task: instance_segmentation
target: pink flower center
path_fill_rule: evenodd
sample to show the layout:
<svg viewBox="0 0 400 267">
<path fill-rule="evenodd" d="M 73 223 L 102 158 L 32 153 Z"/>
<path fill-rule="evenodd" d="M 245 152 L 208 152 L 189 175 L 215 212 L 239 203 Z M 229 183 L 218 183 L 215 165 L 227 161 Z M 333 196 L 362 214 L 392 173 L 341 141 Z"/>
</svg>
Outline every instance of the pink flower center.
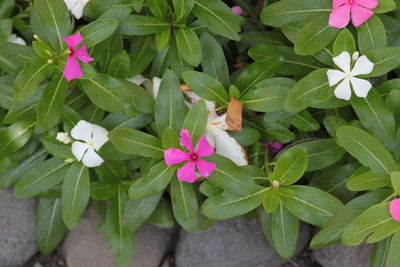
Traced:
<svg viewBox="0 0 400 267">
<path fill-rule="evenodd" d="M 355 3 L 355 0 L 349 0 L 349 4 L 352 5 Z"/>
<path fill-rule="evenodd" d="M 195 161 L 199 158 L 198 157 L 197 153 L 194 153 L 190 155 L 191 159 L 191 161 Z"/>
<path fill-rule="evenodd" d="M 68 56 L 74 56 L 75 52 L 74 48 L 70 47 L 69 50 L 68 54 L 70 55 Z"/>
</svg>

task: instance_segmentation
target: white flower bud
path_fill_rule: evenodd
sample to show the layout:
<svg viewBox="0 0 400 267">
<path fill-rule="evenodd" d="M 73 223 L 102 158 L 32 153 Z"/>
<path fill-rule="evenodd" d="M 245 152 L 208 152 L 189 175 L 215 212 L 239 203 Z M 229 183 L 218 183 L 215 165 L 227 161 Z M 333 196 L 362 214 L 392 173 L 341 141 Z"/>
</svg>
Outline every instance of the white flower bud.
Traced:
<svg viewBox="0 0 400 267">
<path fill-rule="evenodd" d="M 71 139 L 69 136 L 69 134 L 65 132 L 59 132 L 58 134 L 57 132 L 57 136 L 56 139 L 61 142 L 65 144 L 67 144 L 71 143 L 72 140 Z"/>
<path fill-rule="evenodd" d="M 359 58 L 359 52 L 357 51 L 355 51 L 352 56 L 352 60 L 355 61 Z"/>
<path fill-rule="evenodd" d="M 279 181 L 275 180 L 272 182 L 272 186 L 275 188 L 279 188 L 280 186 L 280 185 Z"/>
</svg>

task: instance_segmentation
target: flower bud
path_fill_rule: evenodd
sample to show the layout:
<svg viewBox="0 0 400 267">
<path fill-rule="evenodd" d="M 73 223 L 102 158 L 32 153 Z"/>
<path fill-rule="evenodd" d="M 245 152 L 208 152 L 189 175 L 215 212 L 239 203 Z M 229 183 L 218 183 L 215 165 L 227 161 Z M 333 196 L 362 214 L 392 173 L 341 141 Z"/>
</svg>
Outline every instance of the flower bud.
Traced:
<svg viewBox="0 0 400 267">
<path fill-rule="evenodd" d="M 39 36 L 36 34 L 34 34 L 33 37 L 35 40 L 40 41 L 41 40 Z"/>
<path fill-rule="evenodd" d="M 275 180 L 272 182 L 272 186 L 275 188 L 279 188 L 280 186 L 280 185 L 279 181 Z"/>
<path fill-rule="evenodd" d="M 355 61 L 359 58 L 359 52 L 357 51 L 355 51 L 352 56 L 352 60 Z"/>
<path fill-rule="evenodd" d="M 71 143 L 72 140 L 71 139 L 68 134 L 69 133 L 64 132 L 61 132 L 57 133 L 56 139 L 61 142 L 65 144 L 67 144 Z"/>
</svg>

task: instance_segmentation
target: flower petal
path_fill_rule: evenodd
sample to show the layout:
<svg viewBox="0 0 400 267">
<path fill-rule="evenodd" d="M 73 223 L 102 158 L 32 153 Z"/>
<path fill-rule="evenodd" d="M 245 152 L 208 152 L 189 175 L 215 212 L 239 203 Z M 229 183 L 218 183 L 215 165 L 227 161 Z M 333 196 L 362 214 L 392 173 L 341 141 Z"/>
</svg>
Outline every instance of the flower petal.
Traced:
<svg viewBox="0 0 400 267">
<path fill-rule="evenodd" d="M 66 2 L 67 7 L 75 17 L 76 19 L 80 19 L 81 18 L 83 14 L 83 10 L 85 6 L 89 0 L 64 0 L 65 4 Z"/>
<path fill-rule="evenodd" d="M 353 87 L 353 89 L 355 93 L 358 97 L 363 97 L 363 98 L 367 97 L 368 93 L 372 87 L 372 84 L 367 80 L 354 77 L 350 78 L 350 80 Z"/>
<path fill-rule="evenodd" d="M 189 108 L 190 107 L 197 102 L 201 100 L 204 100 L 206 104 L 208 112 L 212 112 L 216 109 L 217 103 L 215 102 L 206 100 L 202 98 L 193 92 L 191 91 L 183 91 L 184 93 L 190 101 L 190 103 L 188 103 Z"/>
<path fill-rule="evenodd" d="M 71 35 L 60 39 L 64 41 L 68 44 L 69 49 L 70 48 L 74 48 L 73 49 L 79 44 L 83 41 L 83 38 L 79 31 L 75 35 Z"/>
<path fill-rule="evenodd" d="M 350 100 L 351 96 L 351 89 L 349 79 L 346 78 L 337 86 L 334 92 L 335 96 L 339 99 L 348 100 L 346 101 Z"/>
<path fill-rule="evenodd" d="M 8 37 L 7 42 L 9 42 L 22 45 L 26 45 L 26 43 L 23 39 L 19 37 L 15 34 L 12 34 Z"/>
<path fill-rule="evenodd" d="M 329 20 L 329 24 L 331 27 L 338 28 L 345 28 L 348 24 L 350 20 L 350 14 L 351 6 L 347 4 L 346 4 L 336 8 L 330 13 Z"/>
<path fill-rule="evenodd" d="M 79 62 L 72 56 L 68 56 L 68 57 L 64 71 L 64 77 L 69 81 L 70 81 L 74 79 L 82 77 L 83 75 Z"/>
<path fill-rule="evenodd" d="M 71 130 L 71 135 L 74 139 L 79 140 L 86 141 L 84 142 L 89 142 L 92 140 L 93 126 L 92 124 L 87 122 L 83 120 L 80 120 L 76 126 Z"/>
<path fill-rule="evenodd" d="M 81 161 L 86 151 L 88 150 L 89 146 L 85 143 L 79 141 L 75 141 L 72 145 L 72 152 L 74 156 L 75 156 L 78 161 Z"/>
<path fill-rule="evenodd" d="M 332 86 L 336 84 L 340 81 L 344 79 L 346 76 L 347 75 L 343 72 L 338 70 L 328 70 L 327 73 L 329 84 L 329 86 Z"/>
<path fill-rule="evenodd" d="M 104 161 L 95 151 L 93 148 L 89 148 L 82 158 L 82 162 L 85 166 L 90 167 L 96 167 L 101 165 Z"/>
<path fill-rule="evenodd" d="M 92 130 L 92 140 L 94 143 L 94 148 L 96 151 L 98 150 L 109 140 L 108 135 L 108 131 L 104 128 L 94 124 L 92 124 L 93 129 Z"/>
<path fill-rule="evenodd" d="M 374 65 L 366 56 L 363 56 L 359 57 L 354 66 L 351 72 L 351 75 L 354 76 L 358 75 L 367 74 L 371 73 L 373 71 Z"/>
<path fill-rule="evenodd" d="M 377 7 L 379 4 L 378 0 L 357 0 L 354 2 L 358 5 L 365 7 L 369 9 L 373 9 Z"/>
<path fill-rule="evenodd" d="M 85 63 L 93 61 L 94 59 L 89 56 L 87 51 L 87 47 L 85 45 L 81 47 L 77 49 L 76 48 L 74 55 L 83 62 L 85 62 Z"/>
<path fill-rule="evenodd" d="M 178 179 L 181 181 L 192 183 L 196 181 L 195 164 L 193 161 L 189 161 L 182 167 L 178 170 L 177 175 Z"/>
<path fill-rule="evenodd" d="M 201 159 L 197 159 L 195 163 L 199 172 L 202 177 L 209 177 L 215 169 L 216 168 L 216 164 L 215 163 L 206 161 Z"/>
<path fill-rule="evenodd" d="M 389 210 L 392 217 L 395 221 L 399 221 L 400 223 L 400 198 L 396 198 L 391 201 L 389 206 Z"/>
<path fill-rule="evenodd" d="M 332 59 L 337 66 L 341 69 L 347 74 L 351 73 L 350 72 L 350 68 L 351 60 L 350 54 L 346 51 L 343 51 L 339 56 L 335 57 Z"/>
<path fill-rule="evenodd" d="M 185 146 L 191 153 L 195 153 L 194 152 L 193 144 L 191 139 L 190 132 L 188 130 L 184 129 L 182 129 L 180 133 L 180 145 Z"/>
<path fill-rule="evenodd" d="M 225 131 L 216 127 L 207 126 L 206 131 L 206 136 L 208 140 L 211 144 L 215 143 L 216 153 L 225 157 L 229 159 L 239 166 L 244 166 L 248 164 L 247 156 L 244 150 L 238 142 Z"/>
<path fill-rule="evenodd" d="M 332 3 L 332 8 L 335 9 L 342 5 L 347 4 L 348 4 L 348 0 L 333 0 Z"/>
<path fill-rule="evenodd" d="M 173 148 L 170 148 L 164 151 L 164 159 L 167 165 L 174 165 L 191 159 L 190 155 L 186 153 L 181 150 Z"/>
<path fill-rule="evenodd" d="M 244 12 L 240 6 L 236 5 L 237 6 L 233 6 L 231 9 L 234 14 L 239 16 L 243 16 Z"/>
<path fill-rule="evenodd" d="M 140 74 L 138 74 L 133 77 L 127 79 L 128 81 L 137 85 L 141 85 L 147 80 L 149 80 L 145 78 Z"/>
<path fill-rule="evenodd" d="M 353 5 L 352 7 L 351 16 L 352 22 L 355 27 L 359 27 L 360 26 L 364 23 L 370 18 L 374 15 L 374 12 L 369 9 L 362 7 L 358 5 Z"/>
<path fill-rule="evenodd" d="M 213 155 L 215 151 L 214 150 L 214 149 L 208 142 L 205 136 L 201 136 L 198 143 L 197 149 L 197 153 L 199 157 L 207 157 Z"/>
</svg>

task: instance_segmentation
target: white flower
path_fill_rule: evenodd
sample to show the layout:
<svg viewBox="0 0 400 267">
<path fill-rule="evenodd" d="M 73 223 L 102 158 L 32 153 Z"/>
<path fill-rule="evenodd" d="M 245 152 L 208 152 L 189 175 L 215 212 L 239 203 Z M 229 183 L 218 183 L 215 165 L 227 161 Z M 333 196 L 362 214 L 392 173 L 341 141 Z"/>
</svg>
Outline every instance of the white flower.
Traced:
<svg viewBox="0 0 400 267">
<path fill-rule="evenodd" d="M 26 42 L 21 38 L 16 36 L 18 35 L 15 34 L 11 34 L 7 40 L 7 42 L 9 42 L 22 45 L 26 45 Z"/>
<path fill-rule="evenodd" d="M 61 132 L 57 133 L 56 139 L 61 142 L 65 144 L 67 144 L 71 143 L 72 140 L 71 139 L 69 136 L 69 134 L 65 132 Z"/>
<path fill-rule="evenodd" d="M 75 141 L 72 145 L 72 151 L 73 155 L 87 167 L 96 167 L 101 165 L 104 161 L 96 152 L 109 140 L 108 135 L 108 131 L 102 127 L 94 124 L 89 123 L 85 121 L 81 120 L 71 131 L 71 135 L 74 139 L 82 141 Z"/>
<path fill-rule="evenodd" d="M 351 83 L 354 93 L 359 97 L 366 97 L 369 91 L 372 87 L 371 83 L 367 80 L 354 77 L 358 75 L 368 74 L 372 72 L 374 65 L 366 56 L 362 56 L 357 59 L 354 65 L 353 69 L 351 69 L 351 58 L 348 52 L 344 51 L 338 56 L 333 59 L 334 63 L 343 71 L 335 70 L 328 70 L 327 74 L 330 87 L 342 81 L 336 88 L 334 92 L 337 98 L 346 100 L 350 100 L 351 96 Z"/>
<path fill-rule="evenodd" d="M 64 0 L 64 1 L 67 6 L 67 7 L 75 17 L 76 19 L 80 19 L 81 18 L 83 14 L 83 10 L 85 6 L 89 1 L 90 0 Z"/>
</svg>

